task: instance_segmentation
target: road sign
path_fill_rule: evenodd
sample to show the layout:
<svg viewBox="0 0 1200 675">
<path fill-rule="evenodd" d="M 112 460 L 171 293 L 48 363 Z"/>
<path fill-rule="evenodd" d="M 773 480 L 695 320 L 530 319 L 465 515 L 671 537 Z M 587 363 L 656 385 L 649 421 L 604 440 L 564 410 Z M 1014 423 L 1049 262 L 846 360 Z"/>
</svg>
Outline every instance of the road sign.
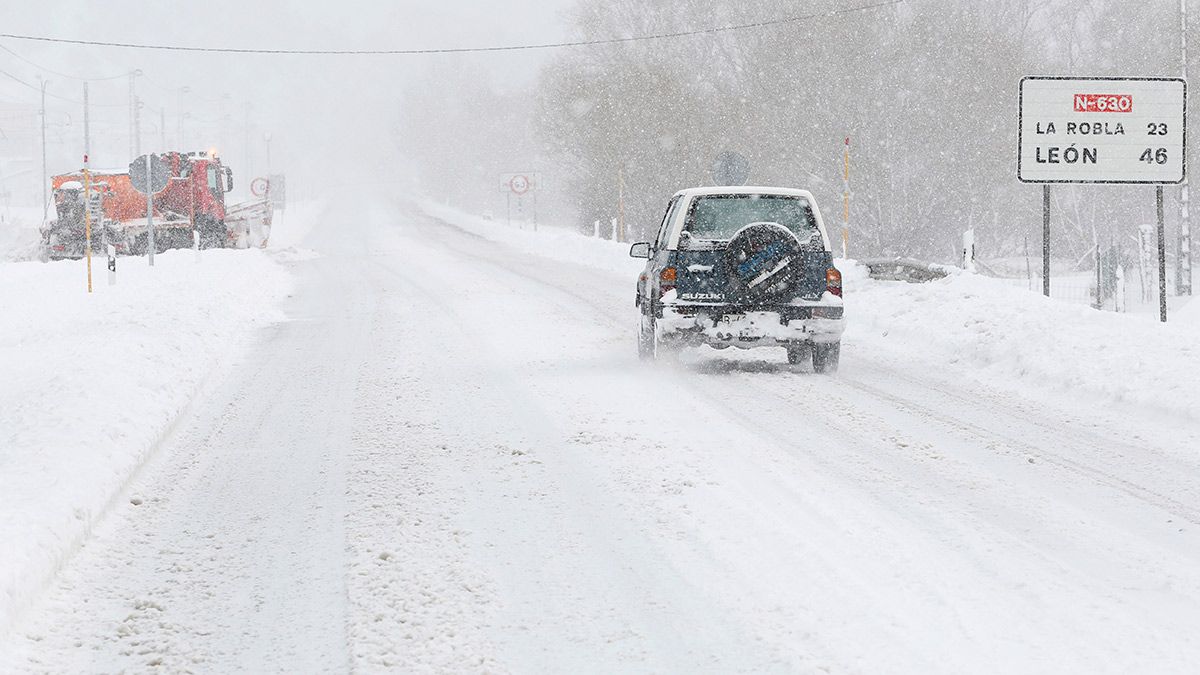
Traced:
<svg viewBox="0 0 1200 675">
<path fill-rule="evenodd" d="M 525 176 L 515 176 L 510 181 L 509 186 L 513 193 L 520 195 L 528 192 L 531 186 L 531 181 Z"/>
<path fill-rule="evenodd" d="M 154 154 L 140 156 L 129 164 L 130 179 L 135 189 L 144 194 L 147 194 L 147 163 L 151 172 L 149 178 L 150 186 L 150 192 L 157 193 L 166 188 L 170 177 L 167 163 L 161 156 Z"/>
<path fill-rule="evenodd" d="M 273 207 L 284 211 L 286 207 L 286 178 L 285 174 L 269 174 L 268 181 L 269 192 L 267 193 Z"/>
<path fill-rule="evenodd" d="M 712 177 L 715 184 L 722 186 L 738 186 L 745 185 L 748 179 L 750 167 L 747 159 L 738 153 L 731 151 L 723 151 L 715 159 L 712 171 Z"/>
<path fill-rule="evenodd" d="M 263 177 L 257 177 L 250 183 L 250 190 L 253 196 L 262 197 L 266 195 L 270 185 L 268 179 Z"/>
<path fill-rule="evenodd" d="M 511 173 L 501 174 L 500 183 L 500 191 L 509 193 L 520 196 L 537 189 L 540 182 L 538 174 L 531 172 L 525 172 L 523 173 Z"/>
<path fill-rule="evenodd" d="M 1177 184 L 1183 182 L 1186 172 L 1186 83 L 1179 78 L 1094 78 L 1026 77 L 1020 81 L 1019 113 L 1018 180 L 1031 183 Z"/>
</svg>

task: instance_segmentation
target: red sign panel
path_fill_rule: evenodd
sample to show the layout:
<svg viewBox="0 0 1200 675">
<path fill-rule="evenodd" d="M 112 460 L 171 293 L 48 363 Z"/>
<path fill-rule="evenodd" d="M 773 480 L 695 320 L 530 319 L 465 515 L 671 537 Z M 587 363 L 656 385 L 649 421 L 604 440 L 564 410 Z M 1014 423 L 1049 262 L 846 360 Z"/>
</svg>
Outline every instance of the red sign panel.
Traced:
<svg viewBox="0 0 1200 675">
<path fill-rule="evenodd" d="M 1133 96 L 1128 94 L 1074 94 L 1074 112 L 1124 113 L 1131 113 L 1133 109 Z"/>
</svg>

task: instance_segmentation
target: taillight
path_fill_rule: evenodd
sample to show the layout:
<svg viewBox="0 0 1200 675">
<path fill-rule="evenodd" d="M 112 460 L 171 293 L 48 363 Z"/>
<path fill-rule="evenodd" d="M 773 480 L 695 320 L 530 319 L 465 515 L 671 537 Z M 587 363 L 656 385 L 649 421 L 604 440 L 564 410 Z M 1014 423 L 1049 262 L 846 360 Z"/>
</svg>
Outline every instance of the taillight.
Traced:
<svg viewBox="0 0 1200 675">
<path fill-rule="evenodd" d="M 842 295 L 842 277 L 839 271 L 835 267 L 831 267 L 826 270 L 826 275 L 827 291 L 832 294 L 841 297 Z"/>
<path fill-rule="evenodd" d="M 677 270 L 673 267 L 665 267 L 660 274 L 660 290 L 662 294 L 675 289 L 677 278 Z"/>
</svg>

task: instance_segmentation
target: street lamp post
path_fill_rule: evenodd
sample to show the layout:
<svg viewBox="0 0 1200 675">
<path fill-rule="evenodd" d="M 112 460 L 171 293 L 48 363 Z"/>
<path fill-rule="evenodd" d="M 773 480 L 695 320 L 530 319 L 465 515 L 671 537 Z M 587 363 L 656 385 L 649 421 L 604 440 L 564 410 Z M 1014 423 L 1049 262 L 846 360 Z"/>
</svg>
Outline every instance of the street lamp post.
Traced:
<svg viewBox="0 0 1200 675">
<path fill-rule="evenodd" d="M 187 149 L 184 128 L 184 121 L 190 117 L 190 113 L 186 112 L 186 99 L 191 90 L 189 86 L 184 86 L 179 89 L 180 94 L 179 99 L 179 112 L 178 133 L 179 137 L 178 139 L 179 151 L 186 153 Z"/>
<path fill-rule="evenodd" d="M 141 127 L 140 112 L 143 107 L 143 102 L 140 98 L 135 96 L 134 101 L 133 149 L 132 156 L 134 158 L 141 156 Z"/>
<path fill-rule="evenodd" d="M 253 166 L 251 158 L 250 146 L 250 112 L 252 105 L 250 102 L 244 102 L 245 115 L 244 132 L 244 158 L 247 180 L 251 179 L 253 175 Z"/>
<path fill-rule="evenodd" d="M 48 189 L 46 135 L 46 121 L 45 98 L 48 81 L 43 79 L 39 76 L 41 95 L 41 104 L 39 112 L 41 124 L 42 176 L 43 206 L 43 225 L 48 218 L 48 204 L 49 200 Z"/>
<path fill-rule="evenodd" d="M 179 141 L 180 151 L 186 153 L 187 151 L 185 128 L 185 121 L 191 117 L 191 113 L 184 112 L 180 114 L 178 125 L 179 127 Z"/>
</svg>

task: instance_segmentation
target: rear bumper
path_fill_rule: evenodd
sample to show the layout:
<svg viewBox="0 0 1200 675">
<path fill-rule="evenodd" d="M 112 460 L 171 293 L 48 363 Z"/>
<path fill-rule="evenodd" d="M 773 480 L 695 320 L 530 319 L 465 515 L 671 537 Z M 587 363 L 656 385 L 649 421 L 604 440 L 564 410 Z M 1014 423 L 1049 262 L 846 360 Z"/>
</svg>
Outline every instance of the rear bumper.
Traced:
<svg viewBox="0 0 1200 675">
<path fill-rule="evenodd" d="M 661 338 L 690 344 L 727 345 L 743 347 L 833 343 L 840 341 L 845 325 L 842 306 L 822 304 L 749 309 L 724 306 L 662 305 L 661 317 L 656 321 Z"/>
</svg>

